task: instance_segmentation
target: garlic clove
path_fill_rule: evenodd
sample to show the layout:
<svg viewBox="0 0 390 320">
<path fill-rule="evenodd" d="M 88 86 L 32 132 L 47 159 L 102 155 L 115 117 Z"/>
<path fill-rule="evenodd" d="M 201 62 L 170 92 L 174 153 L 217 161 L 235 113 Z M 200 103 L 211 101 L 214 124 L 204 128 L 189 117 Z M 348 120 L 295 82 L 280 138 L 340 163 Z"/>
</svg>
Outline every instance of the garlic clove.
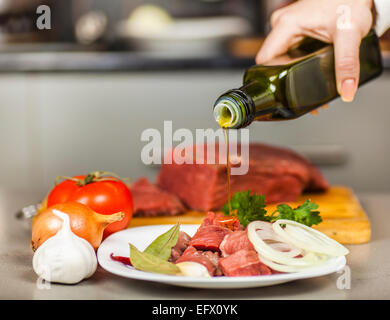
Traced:
<svg viewBox="0 0 390 320">
<path fill-rule="evenodd" d="M 181 262 L 176 264 L 179 268 L 181 272 L 179 275 L 185 276 L 200 277 L 211 277 L 206 267 L 201 264 L 195 262 L 187 261 L 185 262 Z"/>
</svg>

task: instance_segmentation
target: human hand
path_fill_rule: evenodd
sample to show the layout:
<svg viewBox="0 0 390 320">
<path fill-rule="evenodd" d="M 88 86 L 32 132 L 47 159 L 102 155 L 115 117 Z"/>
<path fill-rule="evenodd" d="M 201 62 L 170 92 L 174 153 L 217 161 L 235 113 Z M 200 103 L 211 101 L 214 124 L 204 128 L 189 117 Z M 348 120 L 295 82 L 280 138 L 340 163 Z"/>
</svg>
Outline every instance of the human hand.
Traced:
<svg viewBox="0 0 390 320">
<path fill-rule="evenodd" d="M 349 102 L 353 100 L 358 86 L 360 66 L 359 61 L 359 49 L 361 40 L 369 31 L 373 23 L 373 18 L 371 9 L 373 5 L 372 0 L 300 0 L 286 7 L 276 10 L 271 17 L 271 31 L 265 40 L 256 57 L 256 63 L 261 64 L 273 58 L 286 52 L 306 36 L 318 39 L 325 42 L 334 44 L 336 81 L 338 91 L 343 100 Z"/>
</svg>

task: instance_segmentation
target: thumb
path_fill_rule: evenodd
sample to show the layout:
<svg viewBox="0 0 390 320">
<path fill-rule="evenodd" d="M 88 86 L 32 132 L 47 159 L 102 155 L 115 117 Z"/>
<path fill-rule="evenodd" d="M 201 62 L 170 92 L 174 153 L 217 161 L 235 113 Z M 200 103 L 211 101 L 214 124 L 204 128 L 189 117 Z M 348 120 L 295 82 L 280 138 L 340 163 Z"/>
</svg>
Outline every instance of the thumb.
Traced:
<svg viewBox="0 0 390 320">
<path fill-rule="evenodd" d="M 359 57 L 359 51 L 361 40 L 361 35 L 357 30 L 351 29 L 339 29 L 336 33 L 334 40 L 335 66 L 337 89 L 343 101 L 350 102 L 353 100 L 357 90 L 359 79 L 360 68 Z"/>
</svg>

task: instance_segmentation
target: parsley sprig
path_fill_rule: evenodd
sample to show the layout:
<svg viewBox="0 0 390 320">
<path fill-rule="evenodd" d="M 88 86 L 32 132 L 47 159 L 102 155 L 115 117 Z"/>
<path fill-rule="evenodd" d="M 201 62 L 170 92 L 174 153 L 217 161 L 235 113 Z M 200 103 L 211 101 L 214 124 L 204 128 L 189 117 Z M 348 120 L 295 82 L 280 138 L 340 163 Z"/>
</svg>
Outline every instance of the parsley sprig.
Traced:
<svg viewBox="0 0 390 320">
<path fill-rule="evenodd" d="M 284 219 L 291 220 L 310 226 L 321 223 L 322 219 L 318 210 L 318 205 L 310 200 L 307 200 L 301 205 L 296 208 L 293 208 L 286 204 L 282 204 L 278 205 L 276 210 L 272 214 L 268 215 L 266 210 L 265 199 L 265 195 L 252 194 L 248 191 L 241 192 L 236 192 L 231 199 L 231 204 L 232 214 L 238 217 L 240 224 L 246 227 L 251 222 L 257 220 L 273 222 L 279 219 Z M 230 215 L 228 203 L 223 206 L 222 210 L 225 215 Z"/>
</svg>

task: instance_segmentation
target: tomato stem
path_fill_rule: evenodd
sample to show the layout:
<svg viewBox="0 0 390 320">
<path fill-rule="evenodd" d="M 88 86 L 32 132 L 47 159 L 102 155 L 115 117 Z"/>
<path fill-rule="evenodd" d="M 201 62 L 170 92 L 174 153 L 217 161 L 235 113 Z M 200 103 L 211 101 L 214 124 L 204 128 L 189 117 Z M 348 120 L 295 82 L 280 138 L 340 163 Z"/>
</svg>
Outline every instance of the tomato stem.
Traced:
<svg viewBox="0 0 390 320">
<path fill-rule="evenodd" d="M 86 185 L 94 182 L 109 181 L 114 181 L 129 180 L 129 178 L 122 178 L 118 175 L 112 172 L 99 170 L 100 171 L 94 171 L 90 173 L 87 174 L 84 179 L 82 179 L 66 176 L 58 176 L 55 180 L 55 185 L 57 185 L 58 184 L 60 180 L 64 179 L 65 180 L 70 180 L 76 182 L 76 186 L 82 187 Z"/>
</svg>

